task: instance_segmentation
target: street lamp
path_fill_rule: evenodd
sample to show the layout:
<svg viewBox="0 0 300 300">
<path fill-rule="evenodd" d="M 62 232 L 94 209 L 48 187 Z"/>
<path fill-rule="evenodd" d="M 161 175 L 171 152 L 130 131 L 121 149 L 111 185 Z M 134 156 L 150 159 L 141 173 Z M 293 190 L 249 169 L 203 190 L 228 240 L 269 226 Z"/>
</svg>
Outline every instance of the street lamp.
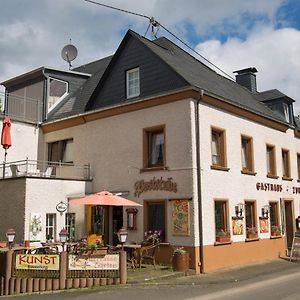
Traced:
<svg viewBox="0 0 300 300">
<path fill-rule="evenodd" d="M 242 218 L 244 209 L 244 204 L 242 203 L 238 203 L 235 207 L 235 213 L 237 218 Z"/>
<path fill-rule="evenodd" d="M 68 231 L 64 228 L 59 232 L 60 241 L 62 244 L 62 248 L 63 248 L 62 250 L 64 251 L 64 246 L 67 240 L 68 235 Z"/>
<path fill-rule="evenodd" d="M 118 239 L 122 246 L 122 250 L 124 250 L 124 243 L 125 243 L 127 239 L 128 233 L 124 228 L 120 228 L 122 229 L 119 229 L 118 234 L 117 232 Z"/>
<path fill-rule="evenodd" d="M 13 248 L 12 247 L 13 242 L 16 235 L 16 233 L 14 229 L 8 229 L 6 233 L 6 236 L 8 240 L 9 245 L 9 249 Z"/>
<path fill-rule="evenodd" d="M 262 217 L 267 218 L 268 218 L 269 214 L 269 209 L 270 209 L 269 205 L 264 205 L 266 206 L 262 207 Z"/>
</svg>

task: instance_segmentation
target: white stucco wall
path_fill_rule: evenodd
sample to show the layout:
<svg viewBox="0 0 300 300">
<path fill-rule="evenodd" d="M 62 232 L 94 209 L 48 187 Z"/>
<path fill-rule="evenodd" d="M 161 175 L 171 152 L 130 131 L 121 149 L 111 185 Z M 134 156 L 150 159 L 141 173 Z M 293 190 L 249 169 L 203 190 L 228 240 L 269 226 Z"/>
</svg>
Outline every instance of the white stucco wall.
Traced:
<svg viewBox="0 0 300 300">
<path fill-rule="evenodd" d="M 215 238 L 214 199 L 228 199 L 229 203 L 229 223 L 231 228 L 231 217 L 235 215 L 235 205 L 239 203 L 244 203 L 245 200 L 256 200 L 257 216 L 257 223 L 259 228 L 259 222 L 258 217 L 261 216 L 261 208 L 269 203 L 269 201 L 278 201 L 282 198 L 289 198 L 294 200 L 295 217 L 299 215 L 299 204 L 300 196 L 289 191 L 285 191 L 287 186 L 300 186 L 297 181 L 298 177 L 297 168 L 297 152 L 300 152 L 300 140 L 294 137 L 294 133 L 291 128 L 285 133 L 270 128 L 253 122 L 205 105 L 200 105 L 200 112 L 201 132 L 200 136 L 201 150 L 201 165 L 202 189 L 204 228 L 204 245 L 214 244 Z M 211 170 L 211 126 L 219 127 L 226 130 L 227 166 L 231 169 L 228 171 Z M 254 169 L 257 173 L 256 176 L 241 174 L 241 134 L 253 137 L 254 159 Z M 266 153 L 266 143 L 275 145 L 276 149 L 276 159 L 278 179 L 267 178 Z M 286 181 L 281 179 L 282 175 L 282 169 L 281 148 L 290 149 L 291 173 L 292 181 Z M 284 187 L 283 192 L 263 191 L 259 191 L 255 188 L 257 182 L 280 184 Z M 232 236 L 233 241 L 245 241 L 245 234 L 238 236 Z M 271 233 L 259 234 L 259 238 L 269 238 Z"/>
<path fill-rule="evenodd" d="M 55 140 L 74 138 L 74 163 L 91 163 L 92 187 L 93 192 L 104 190 L 117 191 L 129 191 L 128 198 L 142 204 L 147 200 L 166 200 L 168 225 L 171 221 L 171 203 L 166 199 L 188 199 L 193 197 L 192 156 L 191 137 L 190 100 L 184 100 L 128 113 L 94 121 L 79 126 L 45 134 L 45 142 L 49 143 Z M 165 125 L 166 131 L 166 166 L 170 169 L 162 171 L 140 172 L 143 167 L 143 128 L 153 127 L 158 125 Z M 166 179 L 171 178 L 177 183 L 178 193 L 163 191 L 147 191 L 138 197 L 134 195 L 134 183 L 140 180 L 150 181 L 153 177 Z M 186 237 L 173 236 L 171 232 L 171 226 L 167 225 L 167 239 L 170 243 L 180 245 L 194 245 L 194 220 L 191 216 L 191 228 L 190 236 Z M 143 217 L 143 207 L 138 207 L 137 231 L 129 231 L 129 240 L 139 242 L 143 239 L 144 224 Z M 193 201 L 191 204 L 190 209 L 192 217 L 195 210 Z M 126 223 L 126 214 L 124 214 L 124 226 Z"/>
</svg>

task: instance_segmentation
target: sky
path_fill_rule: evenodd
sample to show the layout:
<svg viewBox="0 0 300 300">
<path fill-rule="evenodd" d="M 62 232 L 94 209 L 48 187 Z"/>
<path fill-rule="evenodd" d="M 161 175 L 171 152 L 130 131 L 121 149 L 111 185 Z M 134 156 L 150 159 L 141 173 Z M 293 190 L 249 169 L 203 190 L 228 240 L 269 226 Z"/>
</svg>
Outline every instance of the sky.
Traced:
<svg viewBox="0 0 300 300">
<path fill-rule="evenodd" d="M 294 107 L 296 115 L 300 115 L 300 0 L 146 0 L 94 0 L 97 2 L 127 10 L 154 18 L 163 26 L 229 75 L 234 77 L 233 71 L 250 67 L 256 67 L 258 92 L 276 88 L 296 101 Z M 0 0 L 0 82 L 42 66 L 68 70 L 68 65 L 61 57 L 61 49 L 70 42 L 78 48 L 78 57 L 72 62 L 74 67 L 96 60 L 114 53 L 128 29 L 134 30 L 141 35 L 145 35 L 149 22 L 147 18 L 125 13 L 90 3 L 84 0 Z M 160 26 L 156 36 L 164 36 L 176 42 L 179 46 L 185 47 Z M 152 38 L 148 30 L 146 38 Z M 0 93 L 5 90 L 0 85 Z"/>
</svg>

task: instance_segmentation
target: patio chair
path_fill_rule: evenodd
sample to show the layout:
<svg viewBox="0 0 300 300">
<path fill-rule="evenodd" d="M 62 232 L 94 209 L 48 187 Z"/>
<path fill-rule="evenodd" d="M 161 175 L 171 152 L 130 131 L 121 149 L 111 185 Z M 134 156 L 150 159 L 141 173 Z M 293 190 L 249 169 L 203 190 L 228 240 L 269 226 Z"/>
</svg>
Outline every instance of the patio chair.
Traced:
<svg viewBox="0 0 300 300">
<path fill-rule="evenodd" d="M 52 172 L 53 168 L 54 167 L 48 166 L 45 171 L 45 172 L 42 173 L 42 177 L 51 177 Z"/>
<path fill-rule="evenodd" d="M 156 266 L 155 261 L 155 255 L 159 246 L 159 243 L 153 243 L 155 244 L 144 245 L 141 247 L 139 257 L 139 265 L 140 269 L 143 261 L 151 261 L 155 269 Z"/>
<path fill-rule="evenodd" d="M 18 176 L 20 172 L 17 165 L 13 164 L 10 165 L 11 175 L 12 177 L 16 177 Z"/>
</svg>

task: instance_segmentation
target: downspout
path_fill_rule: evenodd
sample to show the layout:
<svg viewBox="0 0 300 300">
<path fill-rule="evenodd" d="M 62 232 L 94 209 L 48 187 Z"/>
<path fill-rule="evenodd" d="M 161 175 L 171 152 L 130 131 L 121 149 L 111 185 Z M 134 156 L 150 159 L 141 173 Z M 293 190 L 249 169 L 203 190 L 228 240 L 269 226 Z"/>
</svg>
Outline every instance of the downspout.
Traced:
<svg viewBox="0 0 300 300">
<path fill-rule="evenodd" d="M 199 247 L 200 269 L 200 273 L 203 273 L 204 266 L 203 245 L 203 229 L 202 208 L 202 202 L 201 181 L 201 165 L 200 144 L 200 131 L 199 110 L 199 104 L 202 99 L 203 99 L 204 91 L 200 89 L 200 95 L 199 100 L 198 98 L 196 102 L 195 113 L 195 120 L 196 148 L 196 153 L 197 175 L 197 183 L 198 205 L 198 215 L 199 237 Z"/>
<path fill-rule="evenodd" d="M 44 68 L 42 71 L 44 79 L 43 94 L 43 99 L 42 104 L 43 106 L 41 119 L 41 123 L 47 119 L 47 106 L 48 96 L 47 98 L 48 93 L 48 89 L 47 84 L 48 78 L 46 74 Z"/>
</svg>

